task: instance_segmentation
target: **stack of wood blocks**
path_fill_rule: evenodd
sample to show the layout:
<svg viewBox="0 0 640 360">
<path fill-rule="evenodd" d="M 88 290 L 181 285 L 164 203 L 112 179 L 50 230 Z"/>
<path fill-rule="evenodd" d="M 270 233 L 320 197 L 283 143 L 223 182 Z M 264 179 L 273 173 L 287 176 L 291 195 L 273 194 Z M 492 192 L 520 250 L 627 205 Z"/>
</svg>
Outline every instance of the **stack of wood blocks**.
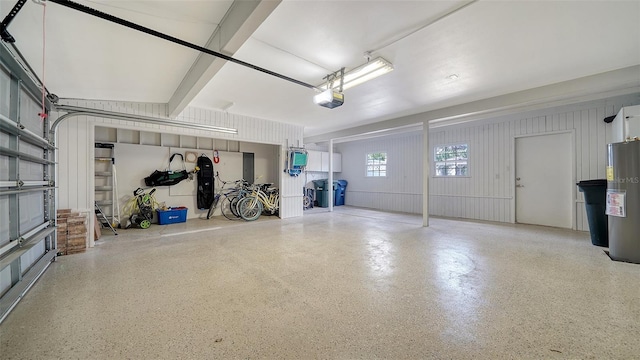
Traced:
<svg viewBox="0 0 640 360">
<path fill-rule="evenodd" d="M 57 212 L 57 255 L 64 255 L 84 252 L 87 247 L 87 223 L 88 213 L 84 212 L 72 212 L 71 209 L 59 209 Z"/>
</svg>

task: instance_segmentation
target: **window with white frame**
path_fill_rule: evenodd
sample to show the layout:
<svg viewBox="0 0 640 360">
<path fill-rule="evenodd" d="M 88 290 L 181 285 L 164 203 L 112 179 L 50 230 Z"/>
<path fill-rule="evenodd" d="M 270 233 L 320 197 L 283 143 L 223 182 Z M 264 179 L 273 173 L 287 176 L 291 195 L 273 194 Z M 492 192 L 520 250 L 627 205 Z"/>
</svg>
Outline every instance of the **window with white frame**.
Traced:
<svg viewBox="0 0 640 360">
<path fill-rule="evenodd" d="M 366 177 L 386 177 L 387 169 L 387 152 L 376 152 L 374 153 L 368 153 L 366 160 Z"/>
<path fill-rule="evenodd" d="M 434 153 L 435 175 L 437 177 L 464 177 L 469 176 L 468 153 L 468 144 L 458 144 L 456 145 L 438 146 L 434 147 Z"/>
</svg>

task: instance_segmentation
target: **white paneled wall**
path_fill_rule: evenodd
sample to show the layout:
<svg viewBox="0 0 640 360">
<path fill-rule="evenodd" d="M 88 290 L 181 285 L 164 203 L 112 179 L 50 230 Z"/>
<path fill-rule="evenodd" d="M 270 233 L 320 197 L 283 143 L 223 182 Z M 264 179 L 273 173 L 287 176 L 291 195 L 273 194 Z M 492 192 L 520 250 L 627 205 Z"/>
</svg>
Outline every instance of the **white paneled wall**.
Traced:
<svg viewBox="0 0 640 360">
<path fill-rule="evenodd" d="M 422 147 L 422 133 L 412 133 L 368 140 L 336 144 L 336 148 L 342 155 L 342 172 L 338 177 L 348 181 L 344 202 L 348 205 L 403 212 L 416 213 L 422 213 L 422 164 L 423 160 Z M 387 177 L 366 177 L 366 154 L 374 152 L 387 152 Z"/>
<path fill-rule="evenodd" d="M 177 120 L 194 123 L 220 126 L 238 129 L 238 134 L 234 135 L 214 133 L 210 136 L 217 138 L 277 145 L 281 146 L 278 162 L 278 172 L 280 176 L 280 218 L 303 216 L 302 198 L 303 178 L 284 175 L 284 171 L 287 146 L 303 146 L 303 127 L 261 119 L 196 108 L 188 107 L 178 116 Z M 200 136 L 205 132 L 193 130 L 193 134 Z"/>
<path fill-rule="evenodd" d="M 429 140 L 431 147 L 442 145 L 465 143 L 469 145 L 469 168 L 470 176 L 461 178 L 445 178 L 433 177 L 430 181 L 430 211 L 431 215 L 498 221 L 506 222 L 510 221 L 511 207 L 511 174 L 510 170 L 511 162 L 513 132 L 515 128 L 515 123 L 491 123 L 484 125 L 461 127 L 445 130 L 431 131 Z"/>
<path fill-rule="evenodd" d="M 189 123 L 213 125 L 238 129 L 238 134 L 229 134 L 163 125 L 159 125 L 87 116 L 77 116 L 63 121 L 56 130 L 57 138 L 58 184 L 59 188 L 58 199 L 58 207 L 92 211 L 94 198 L 94 125 L 118 128 L 215 138 L 277 145 L 281 146 L 281 153 L 278 162 L 278 173 L 283 175 L 284 167 L 284 154 L 287 145 L 301 145 L 303 140 L 303 127 L 260 119 L 196 108 L 188 108 L 178 116 L 177 120 Z M 166 104 L 133 103 L 79 100 L 63 100 L 63 104 L 139 115 L 166 118 Z M 284 218 L 302 216 L 302 195 L 303 179 L 285 176 L 280 176 L 281 202 L 280 217 Z M 54 121 L 60 114 L 54 112 L 51 117 Z"/>
<path fill-rule="evenodd" d="M 603 118 L 616 114 L 622 107 L 640 103 L 638 94 L 608 99 L 485 120 L 478 122 L 431 129 L 429 138 L 430 146 L 463 143 L 469 144 L 470 177 L 461 178 L 431 178 L 429 184 L 429 215 L 465 218 L 503 222 L 511 222 L 514 217 L 513 198 L 513 138 L 524 135 L 568 131 L 575 131 L 575 167 L 576 181 L 600 178 L 605 178 L 606 157 L 606 144 L 612 126 L 603 122 Z M 421 213 L 422 188 L 422 133 L 410 133 L 403 138 L 389 137 L 345 143 L 336 145 L 343 156 L 343 177 L 349 181 L 345 200 L 348 205 L 360 206 L 385 210 Z M 388 151 L 388 177 L 381 179 L 364 177 L 364 157 L 366 152 Z M 583 197 L 576 188 L 576 224 L 578 230 L 588 230 Z"/>
</svg>

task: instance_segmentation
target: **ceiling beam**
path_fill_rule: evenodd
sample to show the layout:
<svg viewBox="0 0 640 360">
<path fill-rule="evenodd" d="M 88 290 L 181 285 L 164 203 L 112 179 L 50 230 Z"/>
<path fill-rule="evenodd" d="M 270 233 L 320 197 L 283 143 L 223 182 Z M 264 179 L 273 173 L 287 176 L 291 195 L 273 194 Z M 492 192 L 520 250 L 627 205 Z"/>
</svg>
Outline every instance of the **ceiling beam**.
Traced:
<svg viewBox="0 0 640 360">
<path fill-rule="evenodd" d="M 499 96 L 439 109 L 419 113 L 355 127 L 303 138 L 305 143 L 321 143 L 333 139 L 348 138 L 365 134 L 374 134 L 389 129 L 418 124 L 428 120 L 430 128 L 447 126 L 517 113 L 594 100 L 621 95 L 631 94 L 640 92 L 640 65 L 629 67 L 558 83 Z"/>
<path fill-rule="evenodd" d="M 231 56 L 237 51 L 279 4 L 282 0 L 235 0 L 216 29 L 211 36 L 204 47 L 211 50 Z M 208 54 L 200 53 L 168 102 L 168 117 L 173 118 L 180 114 L 204 87 L 224 65 L 226 61 Z"/>
</svg>

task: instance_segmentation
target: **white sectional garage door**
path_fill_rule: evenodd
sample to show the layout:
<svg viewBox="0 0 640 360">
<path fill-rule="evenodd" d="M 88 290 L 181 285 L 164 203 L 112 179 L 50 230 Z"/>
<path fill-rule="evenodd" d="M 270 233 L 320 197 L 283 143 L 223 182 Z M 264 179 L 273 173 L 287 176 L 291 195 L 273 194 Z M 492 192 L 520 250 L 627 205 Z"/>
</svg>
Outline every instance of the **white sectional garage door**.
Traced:
<svg viewBox="0 0 640 360">
<path fill-rule="evenodd" d="M 42 111 L 41 99 L 38 88 L 14 59 L 12 55 L 3 47 L 0 53 L 0 323 L 7 316 L 9 312 L 44 271 L 55 257 L 55 189 L 53 181 L 55 169 L 53 147 L 49 142 L 48 121 L 39 115 Z"/>
</svg>

